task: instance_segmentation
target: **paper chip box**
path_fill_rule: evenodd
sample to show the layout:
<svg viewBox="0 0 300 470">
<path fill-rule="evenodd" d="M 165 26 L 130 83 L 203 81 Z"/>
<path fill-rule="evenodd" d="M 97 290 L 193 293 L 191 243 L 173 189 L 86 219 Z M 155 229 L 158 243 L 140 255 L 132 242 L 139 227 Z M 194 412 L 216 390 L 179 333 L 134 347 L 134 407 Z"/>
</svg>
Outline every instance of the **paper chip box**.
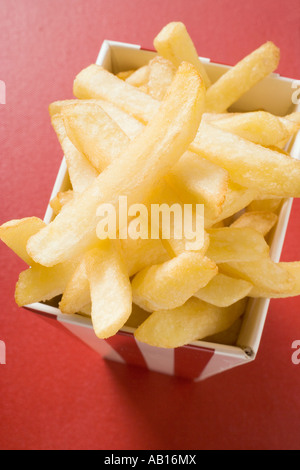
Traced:
<svg viewBox="0 0 300 470">
<path fill-rule="evenodd" d="M 236 345 L 232 346 L 201 341 L 197 341 L 183 347 L 172 349 L 157 348 L 142 343 L 135 340 L 132 328 L 124 327 L 113 337 L 106 340 L 100 340 L 95 336 L 90 319 L 79 315 L 65 315 L 55 306 L 55 302 L 31 304 L 25 307 L 39 314 L 48 316 L 59 325 L 79 338 L 100 354 L 103 358 L 125 364 L 137 365 L 160 373 L 185 377 L 196 381 L 200 381 L 223 371 L 242 365 L 247 364 L 255 359 L 259 346 L 269 304 L 269 299 L 249 299 Z M 294 80 L 273 74 L 248 91 L 232 108 L 233 111 L 252 111 L 262 109 L 277 115 L 285 115 L 300 108 L 292 103 L 293 85 Z M 157 53 L 143 49 L 137 45 L 105 40 L 102 46 L 96 63 L 115 73 L 125 70 L 135 69 L 147 63 Z M 278 224 L 270 235 L 271 256 L 274 261 L 279 262 L 293 199 L 286 199 L 280 208 Z M 50 200 L 60 191 L 70 190 L 70 185 L 65 160 L 63 159 Z M 210 62 L 208 58 L 201 58 L 205 65 L 212 82 L 216 80 L 231 67 L 224 65 Z M 299 158 L 300 152 L 300 132 L 288 146 L 288 150 L 294 158 Z M 49 224 L 53 217 L 52 209 L 48 206 L 44 221 Z"/>
</svg>

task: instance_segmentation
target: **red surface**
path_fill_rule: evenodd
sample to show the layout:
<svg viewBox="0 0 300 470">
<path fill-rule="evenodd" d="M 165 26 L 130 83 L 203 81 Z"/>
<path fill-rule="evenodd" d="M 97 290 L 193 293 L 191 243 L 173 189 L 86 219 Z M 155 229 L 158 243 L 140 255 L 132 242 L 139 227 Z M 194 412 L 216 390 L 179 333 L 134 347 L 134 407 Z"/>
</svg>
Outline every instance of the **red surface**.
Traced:
<svg viewBox="0 0 300 470">
<path fill-rule="evenodd" d="M 14 283 L 23 264 L 1 244 L 0 249 L 0 284 L 1 288 L 0 339 L 6 342 L 8 364 L 0 366 L 0 449 L 195 449 L 299 449 L 300 423 L 300 367 L 291 363 L 292 342 L 300 338 L 300 298 L 272 301 L 256 362 L 224 373 L 198 384 L 133 368 L 103 362 L 99 356 L 82 343 L 31 312 L 17 308 L 14 302 Z M 79 70 L 94 61 L 104 38 L 135 43 L 152 48 L 152 39 L 165 24 L 172 20 L 182 20 L 187 26 L 200 54 L 218 62 L 232 64 L 266 40 L 273 40 L 281 49 L 280 74 L 300 79 L 300 0 L 251 0 L 244 2 L 233 0 L 105 0 L 0 0 L 0 79 L 7 83 L 7 105 L 0 105 L 1 138 L 0 181 L 1 222 L 30 215 L 43 216 L 61 159 L 61 151 L 50 124 L 47 108 L 50 101 L 72 97 L 72 81 Z M 282 259 L 287 261 L 300 260 L 300 201 L 294 202 Z"/>
<path fill-rule="evenodd" d="M 192 346 L 181 348 L 176 348 L 174 357 L 175 369 L 175 375 L 180 377 L 184 377 L 194 379 L 198 378 L 209 362 L 212 358 L 214 354 L 214 349 L 194 347 Z"/>
</svg>

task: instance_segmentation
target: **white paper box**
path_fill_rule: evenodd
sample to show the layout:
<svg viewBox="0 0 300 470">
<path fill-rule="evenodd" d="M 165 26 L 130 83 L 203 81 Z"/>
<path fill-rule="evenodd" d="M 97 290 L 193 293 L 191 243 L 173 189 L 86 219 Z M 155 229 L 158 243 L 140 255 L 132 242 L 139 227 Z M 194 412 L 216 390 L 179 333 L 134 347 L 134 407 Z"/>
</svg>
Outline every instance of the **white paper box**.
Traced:
<svg viewBox="0 0 300 470">
<path fill-rule="evenodd" d="M 165 349 L 152 347 L 136 341 L 134 337 L 132 328 L 124 327 L 117 335 L 107 340 L 100 340 L 95 336 L 90 319 L 77 315 L 64 315 L 57 308 L 50 305 L 39 303 L 25 307 L 55 320 L 107 359 L 123 363 L 139 365 L 158 372 L 186 377 L 198 381 L 240 365 L 246 364 L 255 359 L 259 346 L 269 304 L 269 299 L 251 299 L 248 303 L 236 346 L 230 346 L 198 341 L 186 346 L 174 349 Z M 272 74 L 249 91 L 232 107 L 232 111 L 251 111 L 259 109 L 263 109 L 277 115 L 285 115 L 300 108 L 292 104 L 292 95 L 295 90 L 292 87 L 294 80 Z M 96 62 L 114 73 L 124 70 L 135 69 L 147 63 L 156 54 L 152 51 L 142 50 L 140 46 L 110 41 L 104 41 Z M 279 261 L 281 253 L 293 199 L 286 199 L 282 205 L 277 226 L 271 235 L 271 256 L 274 261 Z M 50 200 L 60 191 L 69 190 L 69 181 L 65 161 L 63 160 Z M 208 74 L 213 82 L 231 67 L 210 62 L 209 58 L 201 58 L 205 64 Z M 287 147 L 293 158 L 299 158 L 300 152 L 300 132 Z M 52 210 L 49 205 L 44 219 L 47 224 L 53 217 Z"/>
</svg>

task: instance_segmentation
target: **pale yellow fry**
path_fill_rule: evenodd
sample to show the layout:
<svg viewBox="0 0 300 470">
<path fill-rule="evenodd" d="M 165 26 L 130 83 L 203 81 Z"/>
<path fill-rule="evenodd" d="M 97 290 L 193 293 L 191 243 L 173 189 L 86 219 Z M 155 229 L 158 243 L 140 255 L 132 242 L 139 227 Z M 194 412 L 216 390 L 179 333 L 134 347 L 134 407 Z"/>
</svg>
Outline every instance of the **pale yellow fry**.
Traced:
<svg viewBox="0 0 300 470">
<path fill-rule="evenodd" d="M 61 211 L 62 207 L 73 199 L 74 195 L 74 194 L 73 190 L 66 190 L 68 191 L 59 192 L 50 202 L 50 206 L 52 209 L 55 215 L 56 215 Z"/>
<path fill-rule="evenodd" d="M 158 110 L 159 106 L 159 102 L 137 88 L 122 80 L 98 65 L 92 64 L 78 74 L 74 82 L 73 94 L 80 99 L 101 99 L 110 101 L 146 124 L 151 119 Z"/>
<path fill-rule="evenodd" d="M 40 231 L 46 224 L 40 219 L 36 217 L 31 217 L 22 219 L 12 220 L 3 224 L 0 228 L 0 239 L 24 261 L 29 265 L 33 265 L 33 261 L 27 252 L 26 247 L 27 242 L 29 238 Z"/>
<path fill-rule="evenodd" d="M 80 100 L 76 99 L 70 99 L 68 100 L 60 100 L 50 103 L 49 108 L 49 113 L 51 118 L 55 115 L 57 114 L 61 114 L 62 110 L 67 106 L 71 105 L 72 106 L 75 104 L 80 102 Z"/>
<path fill-rule="evenodd" d="M 132 311 L 132 295 L 131 286 L 126 267 L 116 244 L 108 240 L 101 248 L 97 248 L 92 252 L 89 253 L 87 263 L 87 275 L 89 281 L 92 305 L 91 317 L 94 330 L 97 337 L 102 338 L 107 338 L 114 335 L 127 321 Z"/>
<path fill-rule="evenodd" d="M 181 305 L 185 302 L 196 292 L 202 287 L 206 285 L 218 272 L 216 264 L 201 254 L 196 252 L 185 252 L 170 260 L 158 265 L 154 265 L 144 269 L 137 274 L 132 281 L 133 301 L 139 306 L 147 311 L 152 311 L 160 309 L 172 309 Z"/>
<path fill-rule="evenodd" d="M 193 297 L 187 301 L 184 305 L 172 310 L 162 310 L 152 313 L 144 323 L 136 330 L 134 335 L 137 340 L 148 344 L 154 346 L 166 348 L 174 348 L 182 346 L 228 329 L 244 312 L 246 303 L 244 299 L 226 308 L 220 308 L 207 303 Z"/>
<path fill-rule="evenodd" d="M 159 54 L 172 62 L 177 68 L 182 61 L 187 61 L 194 65 L 203 78 L 206 88 L 208 88 L 211 83 L 204 66 L 200 60 L 192 40 L 185 26 L 182 22 L 171 22 L 165 26 L 155 38 L 154 41 L 154 46 Z"/>
<path fill-rule="evenodd" d="M 290 286 L 285 292 L 281 292 L 279 293 L 273 290 L 265 290 L 257 286 L 253 287 L 249 294 L 250 297 L 267 298 L 283 298 L 292 297 L 300 295 L 300 262 L 279 262 L 278 264 L 280 268 L 283 268 L 292 278 L 294 282 Z"/>
<path fill-rule="evenodd" d="M 236 261 L 253 261 L 262 259 L 269 256 L 269 247 L 262 234 L 256 231 L 255 229 L 246 227 L 245 228 L 226 227 L 220 228 L 208 229 L 207 231 L 210 238 L 210 243 L 206 255 L 217 263 Z"/>
<path fill-rule="evenodd" d="M 230 227 L 242 228 L 249 227 L 254 229 L 261 233 L 265 237 L 269 232 L 275 225 L 278 219 L 278 216 L 272 212 L 261 211 L 251 212 L 245 212 L 232 223 Z"/>
<path fill-rule="evenodd" d="M 275 70 L 278 66 L 280 55 L 280 50 L 270 41 L 264 44 L 244 58 L 216 81 L 208 90 L 206 98 L 206 110 L 209 112 L 215 112 L 222 113 L 234 103 L 246 92 L 256 84 Z"/>
<path fill-rule="evenodd" d="M 131 115 L 127 113 L 117 106 L 112 103 L 108 101 L 101 100 L 97 100 L 97 104 L 113 119 L 114 119 L 117 124 L 127 136 L 131 139 L 135 137 L 143 130 L 144 126 L 142 123 Z"/>
<path fill-rule="evenodd" d="M 171 259 L 168 253 L 164 247 L 160 239 L 139 239 L 135 240 L 128 237 L 129 238 L 120 241 L 123 255 L 128 271 L 130 277 L 148 266 L 155 264 L 159 264 Z"/>
<path fill-rule="evenodd" d="M 207 123 L 203 122 L 200 126 L 196 137 L 190 146 L 191 150 L 206 158 L 216 164 L 226 169 L 229 173 L 232 180 L 246 187 L 255 189 L 259 188 L 261 192 L 275 196 L 286 197 L 300 197 L 300 161 L 258 145 L 244 139 Z"/>
<path fill-rule="evenodd" d="M 212 219 L 217 217 L 221 212 L 228 188 L 228 183 L 229 177 L 227 171 L 205 159 L 187 150 L 166 177 L 166 181 L 180 196 L 185 203 L 205 204 L 205 217 Z"/>
<path fill-rule="evenodd" d="M 251 202 L 247 207 L 246 210 L 249 211 L 257 212 L 258 211 L 273 212 L 277 211 L 280 206 L 282 202 L 282 199 L 278 198 L 271 199 L 267 198 L 263 198 L 265 199 L 256 199 Z"/>
<path fill-rule="evenodd" d="M 147 83 L 147 93 L 155 99 L 161 101 L 164 97 L 175 75 L 176 71 L 176 67 L 168 60 L 161 56 L 157 56 L 149 62 L 149 75 Z"/>
<path fill-rule="evenodd" d="M 112 118 L 99 106 L 87 103 L 78 103 L 71 106 L 67 106 L 62 112 L 64 122 L 68 137 L 76 147 L 91 163 L 99 172 L 103 171 L 110 163 L 118 158 L 130 141 L 125 134 Z"/>
<path fill-rule="evenodd" d="M 219 272 L 207 285 L 194 294 L 194 296 L 204 301 L 219 307 L 227 307 L 233 304 L 243 298 L 249 295 L 249 293 L 253 287 L 252 284 L 247 281 L 230 277 Z"/>
<path fill-rule="evenodd" d="M 66 314 L 72 314 L 79 313 L 87 305 L 91 303 L 90 288 L 88 279 L 87 274 L 87 263 L 88 255 L 85 255 L 81 261 L 76 268 L 65 288 L 63 294 L 59 307 L 62 312 Z"/>
<path fill-rule="evenodd" d="M 129 207 L 133 202 L 146 200 L 155 182 L 163 178 L 184 152 L 196 133 L 201 117 L 204 101 L 204 86 L 198 73 L 190 64 L 182 64 L 178 70 L 170 88 L 156 116 L 145 128 L 126 148 L 121 158 L 114 161 L 94 182 L 84 193 L 76 195 L 70 203 L 64 207 L 55 220 L 40 232 L 37 236 L 31 237 L 27 246 L 28 252 L 38 262 L 46 266 L 52 266 L 86 250 L 96 241 L 95 229 L 98 222 L 96 214 L 98 206 L 102 203 L 112 203 L 116 209 L 119 203 L 119 196 L 127 196 Z"/>
<path fill-rule="evenodd" d="M 129 276 L 131 276 L 147 266 L 166 261 L 169 257 L 160 240 L 133 240 L 129 238 L 120 241 L 122 254 Z M 90 252 L 88 252 L 77 266 L 64 291 L 59 307 L 63 313 L 70 314 L 81 312 L 83 308 L 91 302 L 89 283 L 87 273 L 87 264 L 90 259 Z"/>
<path fill-rule="evenodd" d="M 276 145 L 284 139 L 289 139 L 297 130 L 297 126 L 290 125 L 288 130 L 284 123 L 283 119 L 263 111 L 255 111 L 257 112 L 241 113 L 237 113 L 223 119 L 213 120 L 213 124 L 222 129 L 236 134 L 245 139 L 260 145 L 267 146 Z"/>
<path fill-rule="evenodd" d="M 53 102 L 49 107 L 49 111 L 51 116 L 57 114 L 61 114 L 63 110 L 67 107 L 73 106 L 80 103 L 83 104 L 87 104 L 96 106 L 100 106 L 111 118 L 115 120 L 118 125 L 129 138 L 133 138 L 143 129 L 144 125 L 138 120 L 111 102 L 99 99 L 95 100 L 91 99 L 85 100 L 72 99 L 74 100 L 66 100 Z"/>
<path fill-rule="evenodd" d="M 20 274 L 16 287 L 15 296 L 16 303 L 20 306 L 28 305 L 28 304 L 50 300 L 63 293 L 79 261 L 75 259 L 49 268 L 38 265 L 34 265 Z"/>
<path fill-rule="evenodd" d="M 52 125 L 56 133 L 64 154 L 72 186 L 75 192 L 83 192 L 94 180 L 98 176 L 98 171 L 91 164 L 86 157 L 82 155 L 69 139 L 66 132 L 62 114 L 54 114 L 51 118 Z M 53 109 L 54 110 L 59 109 L 54 104 Z"/>
<path fill-rule="evenodd" d="M 293 123 L 294 123 L 298 126 L 300 126 L 300 112 L 298 111 L 299 112 L 295 112 L 285 116 L 285 120 L 286 119 L 292 122 Z"/>
<path fill-rule="evenodd" d="M 133 69 L 131 70 L 129 70 L 121 71 L 116 74 L 118 78 L 122 79 L 123 80 L 127 79 L 130 75 L 134 73 L 136 71 Z"/>
<path fill-rule="evenodd" d="M 226 193 L 225 200 L 222 206 L 220 214 L 212 219 L 209 219 L 206 214 L 205 221 L 205 227 L 210 227 L 214 226 L 219 223 L 232 216 L 249 205 L 257 195 L 257 191 L 253 189 L 248 189 L 241 186 L 229 180 L 228 189 Z"/>
<path fill-rule="evenodd" d="M 219 265 L 220 271 L 230 276 L 246 280 L 254 285 L 253 286 L 263 291 L 270 291 L 278 294 L 290 291 L 295 287 L 295 279 L 280 263 L 276 263 L 267 258 L 259 261 L 240 262 L 224 263 Z"/>
<path fill-rule="evenodd" d="M 136 70 L 125 79 L 126 82 L 133 86 L 138 87 L 145 85 L 148 81 L 150 70 L 149 66 L 148 64 L 141 67 Z"/>
</svg>

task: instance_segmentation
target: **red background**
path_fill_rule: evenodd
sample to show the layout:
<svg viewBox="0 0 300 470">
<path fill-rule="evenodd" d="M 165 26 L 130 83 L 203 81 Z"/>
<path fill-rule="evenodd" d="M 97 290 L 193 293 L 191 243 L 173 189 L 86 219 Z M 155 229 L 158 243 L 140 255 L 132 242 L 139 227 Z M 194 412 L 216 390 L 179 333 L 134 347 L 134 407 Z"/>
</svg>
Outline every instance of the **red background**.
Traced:
<svg viewBox="0 0 300 470">
<path fill-rule="evenodd" d="M 33 313 L 17 308 L 14 302 L 14 285 L 23 264 L 1 243 L 0 266 L 1 304 L 0 311 L 0 339 L 6 342 L 7 364 L 0 367 L 0 448 L 5 449 L 232 449 L 299 449 L 300 427 L 300 367 L 292 364 L 292 342 L 300 338 L 300 298 L 271 301 L 261 346 L 255 362 L 214 377 L 198 384 L 104 361 L 86 346 Z M 48 115 L 48 105 L 52 100 L 72 98 L 72 81 L 80 70 L 95 60 L 102 41 L 107 39 L 136 43 L 152 49 L 152 39 L 168 21 L 180 20 L 185 23 L 200 54 L 218 62 L 232 64 L 267 40 L 273 40 L 281 49 L 280 74 L 300 79 L 300 0 L 250 0 L 246 2 L 229 0 L 0 0 L 0 79 L 5 81 L 7 88 L 7 105 L 0 105 L 1 140 L 0 177 L 1 224 L 10 219 L 34 215 L 43 217 L 62 155 Z M 287 261 L 300 260 L 300 200 L 294 202 L 282 259 Z"/>
</svg>

